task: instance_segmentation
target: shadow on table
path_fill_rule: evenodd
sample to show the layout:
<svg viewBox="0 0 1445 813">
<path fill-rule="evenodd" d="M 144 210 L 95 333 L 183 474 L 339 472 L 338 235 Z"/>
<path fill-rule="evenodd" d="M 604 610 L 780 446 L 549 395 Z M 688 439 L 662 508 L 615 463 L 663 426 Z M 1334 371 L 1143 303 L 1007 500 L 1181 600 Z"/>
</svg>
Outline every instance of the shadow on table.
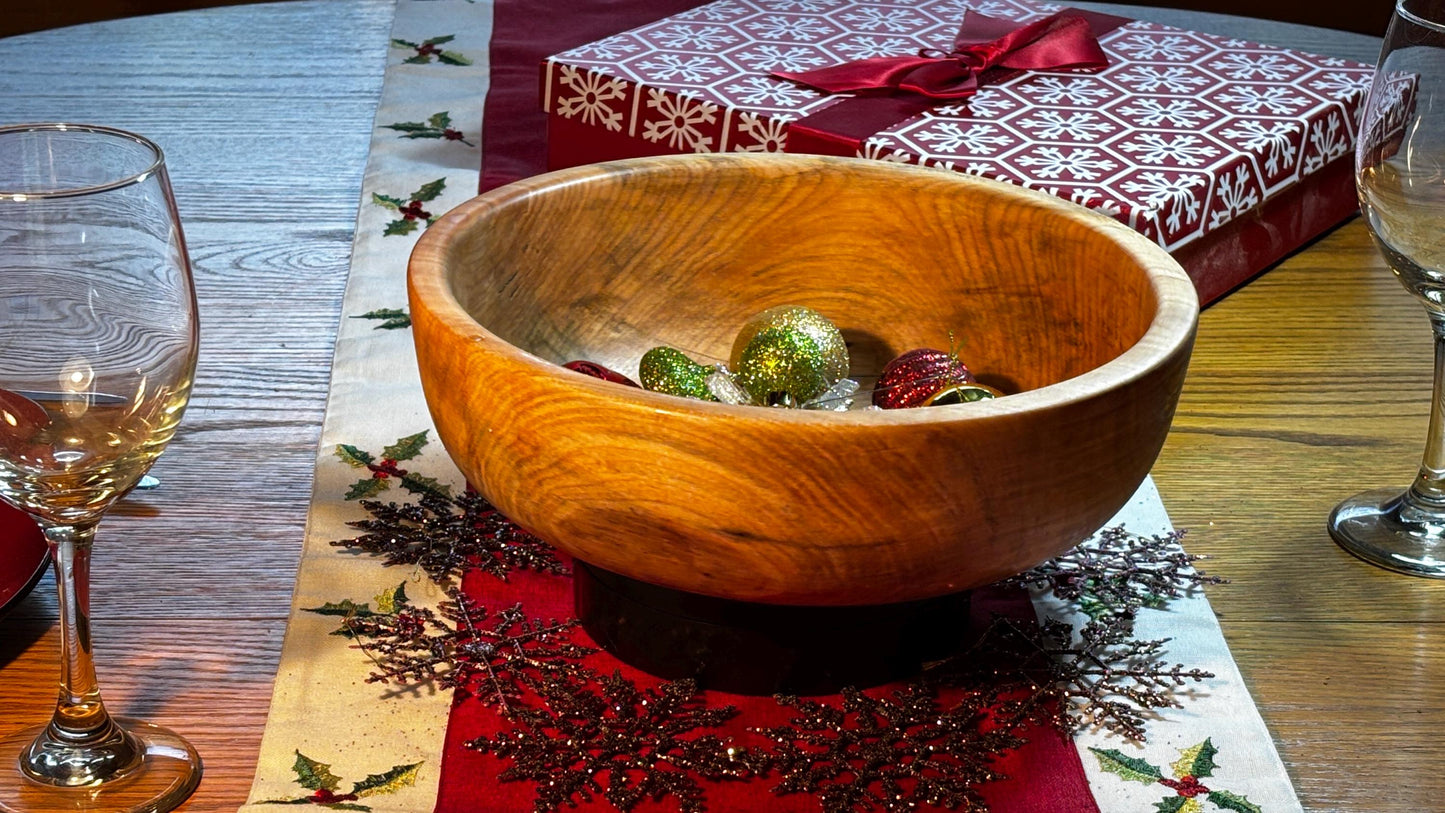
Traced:
<svg viewBox="0 0 1445 813">
<path fill-rule="evenodd" d="M 56 622 L 55 613 L 45 605 L 44 595 L 54 590 L 53 581 L 47 576 L 22 600 L 9 610 L 0 620 L 0 669 L 19 658 L 23 653 L 46 635 Z"/>
</svg>

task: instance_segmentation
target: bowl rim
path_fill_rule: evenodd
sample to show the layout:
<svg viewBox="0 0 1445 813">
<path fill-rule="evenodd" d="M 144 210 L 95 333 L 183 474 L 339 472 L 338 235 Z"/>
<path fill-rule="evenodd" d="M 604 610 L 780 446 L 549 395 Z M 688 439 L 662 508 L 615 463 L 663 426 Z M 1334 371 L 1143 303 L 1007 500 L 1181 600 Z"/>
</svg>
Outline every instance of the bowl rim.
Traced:
<svg viewBox="0 0 1445 813">
<path fill-rule="evenodd" d="M 1113 218 L 1041 191 L 950 170 L 855 158 L 790 154 L 730 154 L 708 153 L 631 158 L 568 168 L 536 175 L 489 190 L 449 210 L 426 229 L 409 255 L 408 281 L 414 313 L 419 298 L 447 329 L 545 377 L 597 395 L 615 397 L 658 413 L 703 414 L 806 424 L 889 426 L 976 420 L 1043 410 L 1105 394 L 1145 377 L 1191 343 L 1197 327 L 1199 304 L 1195 286 L 1179 264 L 1158 244 Z M 546 190 L 601 181 L 614 174 L 658 171 L 701 162 L 732 166 L 767 162 L 798 173 L 844 169 L 903 174 L 920 173 L 933 180 L 949 176 L 962 187 L 983 187 L 1030 202 L 1102 232 L 1143 267 L 1158 305 L 1146 332 L 1124 352 L 1093 369 L 1064 380 L 1001 398 L 931 409 L 843 410 L 769 409 L 684 398 L 610 382 L 573 371 L 505 341 L 475 320 L 456 299 L 443 261 L 447 243 L 479 215 Z"/>
</svg>

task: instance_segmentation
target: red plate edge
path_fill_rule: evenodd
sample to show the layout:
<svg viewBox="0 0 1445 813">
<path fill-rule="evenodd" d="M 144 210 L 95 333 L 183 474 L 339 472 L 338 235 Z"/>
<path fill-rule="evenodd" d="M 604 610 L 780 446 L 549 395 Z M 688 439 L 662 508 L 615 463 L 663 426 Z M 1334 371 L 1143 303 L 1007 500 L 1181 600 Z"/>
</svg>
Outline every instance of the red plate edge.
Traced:
<svg viewBox="0 0 1445 813">
<path fill-rule="evenodd" d="M 0 617 L 22 600 L 39 581 L 49 563 L 48 545 L 40 530 L 27 514 L 4 503 L 0 503 Z"/>
</svg>

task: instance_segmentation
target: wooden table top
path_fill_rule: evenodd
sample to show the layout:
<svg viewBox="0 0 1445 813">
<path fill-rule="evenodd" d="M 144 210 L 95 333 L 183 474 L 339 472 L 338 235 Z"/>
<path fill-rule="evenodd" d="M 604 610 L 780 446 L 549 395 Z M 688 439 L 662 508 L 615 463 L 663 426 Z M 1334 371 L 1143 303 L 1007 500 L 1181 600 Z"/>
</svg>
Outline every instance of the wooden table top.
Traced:
<svg viewBox="0 0 1445 813">
<path fill-rule="evenodd" d="M 111 710 L 169 725 L 193 739 L 206 761 L 206 777 L 187 810 L 232 810 L 246 798 L 266 714 L 302 537 L 362 174 L 384 63 L 393 0 L 305 0 L 100 23 L 0 40 L 0 116 L 9 121 L 86 120 L 144 132 L 165 146 L 196 266 L 204 337 L 194 402 L 172 447 L 154 469 L 163 487 L 130 497 L 101 525 L 93 596 L 98 666 Z M 1431 346 L 1425 313 L 1391 277 L 1360 222 L 1354 219 L 1206 311 L 1174 429 L 1154 473 L 1165 503 L 1191 551 L 1215 557 L 1206 569 L 1233 582 L 1209 592 L 1223 630 L 1307 809 L 1317 811 L 1415 811 L 1445 808 L 1445 776 L 1433 769 L 1445 754 L 1445 584 L 1393 575 L 1358 562 L 1331 543 L 1324 520 L 1335 502 L 1365 487 L 1408 484 L 1417 466 L 1429 415 Z M 58 669 L 55 600 L 48 580 L 0 624 L 0 734 L 47 719 Z M 1378 42 L 1356 35 L 1200 13 L 1102 6 L 1109 11 L 1373 62 Z"/>
</svg>

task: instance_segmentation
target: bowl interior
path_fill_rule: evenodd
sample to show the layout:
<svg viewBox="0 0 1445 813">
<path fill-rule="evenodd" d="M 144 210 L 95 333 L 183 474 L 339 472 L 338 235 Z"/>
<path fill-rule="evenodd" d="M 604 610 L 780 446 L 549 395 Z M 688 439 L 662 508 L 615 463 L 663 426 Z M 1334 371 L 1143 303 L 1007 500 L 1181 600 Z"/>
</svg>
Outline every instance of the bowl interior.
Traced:
<svg viewBox="0 0 1445 813">
<path fill-rule="evenodd" d="M 836 322 L 849 343 L 853 377 L 867 385 L 891 358 L 915 347 L 956 348 L 978 378 L 1010 393 L 1039 388 L 1080 375 L 1121 355 L 1144 335 L 1156 313 L 1156 293 L 1140 262 L 1109 235 L 1108 221 L 1040 194 L 945 173 L 864 161 L 806 161 L 720 156 L 711 161 L 627 163 L 572 172 L 562 184 L 542 179 L 509 187 L 484 210 L 487 227 L 460 229 L 447 250 L 452 294 L 476 321 L 501 339 L 550 363 L 587 359 L 635 377 L 642 353 L 657 345 L 673 345 L 703 363 L 726 361 L 740 326 L 763 308 L 787 304 L 812 306 Z"/>
</svg>

